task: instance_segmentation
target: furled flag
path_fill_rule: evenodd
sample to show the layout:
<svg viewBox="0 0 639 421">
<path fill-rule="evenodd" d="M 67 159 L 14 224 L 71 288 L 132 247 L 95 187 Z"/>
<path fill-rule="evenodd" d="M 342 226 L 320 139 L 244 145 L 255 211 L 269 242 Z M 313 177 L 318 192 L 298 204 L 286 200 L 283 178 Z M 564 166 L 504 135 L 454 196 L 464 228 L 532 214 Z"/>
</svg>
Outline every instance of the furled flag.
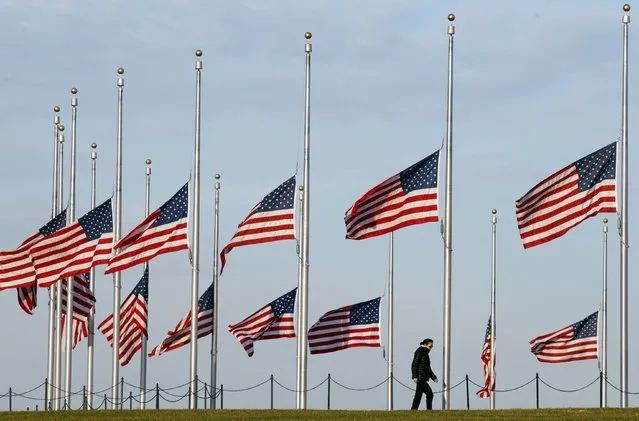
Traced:
<svg viewBox="0 0 639 421">
<path fill-rule="evenodd" d="M 249 214 L 238 226 L 238 230 L 220 254 L 221 264 L 220 274 L 222 273 L 226 260 L 226 255 L 235 247 L 269 242 L 281 240 L 295 239 L 294 219 L 295 175 L 287 180 L 266 196 L 251 210 Z"/>
<path fill-rule="evenodd" d="M 122 366 L 127 365 L 135 354 L 141 349 L 143 337 L 148 338 L 147 328 L 148 312 L 147 308 L 148 302 L 148 278 L 149 276 L 148 267 L 146 267 L 142 277 L 132 291 L 120 306 L 120 336 L 119 359 Z M 101 322 L 98 328 L 105 336 L 110 346 L 113 348 L 113 313 Z"/>
<path fill-rule="evenodd" d="M 489 398 L 495 389 L 495 376 L 496 354 L 493 360 L 493 364 L 491 366 L 491 355 L 494 351 L 491 347 L 491 318 L 489 318 L 486 331 L 485 339 L 481 355 L 481 360 L 483 364 L 484 376 L 484 387 L 477 392 L 477 395 L 481 398 Z"/>
<path fill-rule="evenodd" d="M 112 257 L 107 266 L 105 274 L 117 272 L 148 261 L 159 255 L 189 248 L 188 237 L 188 181 L 178 192 L 159 208 L 150 214 L 137 226 L 125 236 L 114 246 L 115 251 L 119 249 L 120 253 Z"/>
<path fill-rule="evenodd" d="M 168 332 L 167 336 L 162 343 L 156 346 L 148 355 L 151 357 L 161 355 L 166 352 L 179 348 L 190 343 L 191 329 L 191 311 L 189 310 L 185 317 L 180 321 L 174 329 Z M 197 335 L 199 339 L 210 334 L 213 329 L 213 286 L 211 285 L 199 299 L 198 303 L 197 322 Z"/>
<path fill-rule="evenodd" d="M 556 172 L 542 181 L 516 201 L 516 213 L 519 231 L 525 249 L 542 244 L 562 236 L 571 229 L 586 219 L 600 213 L 617 211 L 616 196 L 616 143 L 612 143 Z"/>
<path fill-rule="evenodd" d="M 344 219 L 346 227 L 346 239 L 359 240 L 379 236 L 412 225 L 438 221 L 438 172 L 439 150 L 406 169 L 384 181 L 370 190 L 360 198 L 346 211 Z"/>
<path fill-rule="evenodd" d="M 530 341 L 530 349 L 540 362 L 555 363 L 559 363 L 592 359 L 598 359 L 598 339 L 597 328 L 598 312 L 595 312 L 584 319 L 578 322 L 557 331 L 544 335 L 538 337 Z"/>
<path fill-rule="evenodd" d="M 86 214 L 70 225 L 57 231 L 46 238 L 33 247 L 30 254 L 36 271 L 37 282 L 40 287 L 48 287 L 60 279 L 85 273 L 91 268 L 108 262 L 112 254 L 113 230 L 111 199 L 109 199 Z"/>
<path fill-rule="evenodd" d="M 32 286 L 17 288 L 18 303 L 20 307 L 26 313 L 33 316 L 33 312 L 37 306 L 37 292 L 38 288 L 37 285 L 30 285 Z"/>
<path fill-rule="evenodd" d="M 308 331 L 308 339 L 311 354 L 319 354 L 333 352 L 352 347 L 381 347 L 381 342 L 379 310 L 381 297 L 352 305 L 348 305 L 325 313 Z"/>
<path fill-rule="evenodd" d="M 253 345 L 255 341 L 284 338 L 291 338 L 295 337 L 294 324 L 294 311 L 297 288 L 271 302 L 240 322 L 234 325 L 228 325 L 229 332 L 235 336 L 250 357 L 254 354 L 254 347 Z"/>
<path fill-rule="evenodd" d="M 25 288 L 35 285 L 36 281 L 36 273 L 30 255 L 32 248 L 46 238 L 66 225 L 66 210 L 64 210 L 19 245 L 17 249 L 9 251 L 0 251 L 0 290 L 12 288 Z M 35 294 L 29 292 L 25 289 L 21 294 L 34 300 Z M 24 310 L 31 315 L 31 311 L 26 310 L 22 305 L 22 301 L 19 294 L 19 301 Z M 31 309 L 35 308 L 34 301 L 26 307 Z"/>
<path fill-rule="evenodd" d="M 96 300 L 94 295 L 90 288 L 89 281 L 90 273 L 83 275 L 77 275 L 73 277 L 73 307 L 72 311 L 73 319 L 73 349 L 83 338 L 88 337 L 88 332 L 87 321 L 90 315 L 91 310 L 94 308 Z M 64 332 L 64 325 L 66 317 L 67 309 L 68 286 L 66 280 L 62 280 L 62 326 Z"/>
</svg>

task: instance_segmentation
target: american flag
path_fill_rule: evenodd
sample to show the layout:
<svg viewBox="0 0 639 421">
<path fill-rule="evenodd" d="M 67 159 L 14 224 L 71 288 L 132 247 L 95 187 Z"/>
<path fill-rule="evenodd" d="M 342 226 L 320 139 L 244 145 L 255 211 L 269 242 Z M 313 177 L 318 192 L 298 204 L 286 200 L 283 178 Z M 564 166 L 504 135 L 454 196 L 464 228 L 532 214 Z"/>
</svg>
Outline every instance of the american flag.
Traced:
<svg viewBox="0 0 639 421">
<path fill-rule="evenodd" d="M 484 376 L 484 387 L 477 392 L 477 395 L 481 398 L 489 398 L 495 389 L 495 376 L 496 354 L 493 363 L 494 363 L 491 367 L 491 355 L 493 351 L 491 347 L 491 318 L 489 318 L 486 331 L 485 339 L 481 355 L 481 360 L 483 364 Z M 495 342 L 496 344 L 496 337 Z"/>
<path fill-rule="evenodd" d="M 438 221 L 438 172 L 439 150 L 408 168 L 382 182 L 370 190 L 360 198 L 346 211 L 344 219 L 346 227 L 346 239 L 359 240 L 379 236 L 412 225 Z"/>
<path fill-rule="evenodd" d="M 72 315 L 73 325 L 73 349 L 83 338 L 88 337 L 88 332 L 87 321 L 90 315 L 91 310 L 94 308 L 96 300 L 94 295 L 89 286 L 89 273 L 79 276 L 77 275 L 73 277 L 73 304 Z M 64 330 L 64 324 L 66 319 L 67 307 L 68 287 L 66 279 L 62 281 L 62 325 Z"/>
<path fill-rule="evenodd" d="M 530 341 L 530 349 L 540 362 L 555 363 L 559 363 L 592 359 L 598 359 L 598 337 L 597 330 L 598 312 L 595 312 L 584 319 L 578 322 L 557 331 L 544 335 L 538 337 Z"/>
<path fill-rule="evenodd" d="M 142 277 L 135 287 L 120 306 L 120 336 L 119 359 L 122 366 L 127 365 L 135 354 L 141 349 L 143 337 L 148 338 L 147 328 L 148 318 L 148 284 L 149 276 L 148 267 L 146 267 Z M 113 347 L 113 313 L 101 322 L 98 328 L 105 336 L 110 346 Z"/>
<path fill-rule="evenodd" d="M 110 259 L 105 274 L 117 272 L 148 261 L 159 255 L 189 248 L 188 237 L 188 182 L 179 191 L 158 209 L 151 213 L 137 226 L 117 243 L 113 248 L 121 252 Z"/>
<path fill-rule="evenodd" d="M 520 235 L 524 248 L 540 245 L 562 236 L 571 229 L 586 219 L 600 213 L 617 211 L 616 198 L 616 142 L 605 147 L 571 164 L 546 178 L 516 201 L 516 213 Z"/>
<path fill-rule="evenodd" d="M 148 355 L 151 357 L 161 355 L 166 352 L 179 348 L 190 343 L 191 327 L 191 311 L 189 310 L 185 317 L 180 321 L 174 329 L 168 332 L 167 336 L 162 343 L 155 347 Z M 201 338 L 210 334 L 213 329 L 213 286 L 211 285 L 199 299 L 198 303 L 197 324 L 197 337 Z"/>
<path fill-rule="evenodd" d="M 381 297 L 371 300 L 346 306 L 327 312 L 309 329 L 308 336 L 309 345 L 311 354 L 319 354 L 333 352 L 353 347 L 381 347 L 379 312 Z"/>
<path fill-rule="evenodd" d="M 238 226 L 238 230 L 220 254 L 221 264 L 220 274 L 222 273 L 226 260 L 226 255 L 235 247 L 269 242 L 281 240 L 295 239 L 294 219 L 295 185 L 295 175 L 287 180 L 266 196 L 251 210 L 249 214 Z"/>
<path fill-rule="evenodd" d="M 37 231 L 22 242 L 17 249 L 9 251 L 0 251 L 0 291 L 5 289 L 14 288 L 25 288 L 36 285 L 36 273 L 30 255 L 32 248 L 46 238 L 66 225 L 66 210 L 64 210 Z M 31 300 L 35 300 L 35 293 L 34 289 L 29 290 L 25 289 L 21 294 L 19 290 L 18 298 L 22 308 L 22 303 L 20 294 L 27 299 L 29 296 Z M 31 311 L 36 305 L 25 302 L 27 309 L 32 305 Z M 25 309 L 30 315 L 30 312 Z"/>
<path fill-rule="evenodd" d="M 38 288 L 37 285 L 32 285 L 32 286 L 17 288 L 17 293 L 18 303 L 20 307 L 26 313 L 33 316 L 33 312 L 37 306 L 37 292 Z"/>
<path fill-rule="evenodd" d="M 111 204 L 111 199 L 109 199 L 80 218 L 72 224 L 50 235 L 33 247 L 30 254 L 36 271 L 37 282 L 40 287 L 48 287 L 60 279 L 85 273 L 91 268 L 108 262 L 112 254 L 113 226 Z"/>
<path fill-rule="evenodd" d="M 255 341 L 283 338 L 291 338 L 295 337 L 294 324 L 294 311 L 297 288 L 296 288 L 268 304 L 260 309 L 237 324 L 228 326 L 229 332 L 235 336 L 250 357 L 254 354 L 254 347 L 253 345 Z"/>
</svg>

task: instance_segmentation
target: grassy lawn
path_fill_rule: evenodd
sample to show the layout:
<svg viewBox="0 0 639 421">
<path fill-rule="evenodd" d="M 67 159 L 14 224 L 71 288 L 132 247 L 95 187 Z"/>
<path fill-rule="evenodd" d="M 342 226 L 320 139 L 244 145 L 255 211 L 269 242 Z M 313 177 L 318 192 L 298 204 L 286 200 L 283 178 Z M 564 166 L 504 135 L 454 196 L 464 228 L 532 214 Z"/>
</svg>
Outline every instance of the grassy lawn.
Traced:
<svg viewBox="0 0 639 421">
<path fill-rule="evenodd" d="M 381 411 L 326 411 L 310 410 L 306 411 L 284 410 L 219 410 L 215 411 L 205 410 L 190 411 L 186 410 L 108 411 L 40 412 L 0 412 L 0 420 L 5 421 L 32 420 L 55 420 L 76 421 L 99 420 L 170 420 L 183 421 L 198 420 L 308 420 L 312 421 L 339 420 L 360 420 L 364 421 L 387 420 L 422 420 L 426 419 L 454 421 L 459 420 L 581 420 L 613 420 L 639 418 L 639 409 L 587 409 L 573 408 L 571 409 L 539 409 L 483 411 L 479 410 L 465 411 L 433 411 L 427 414 L 425 410 L 415 411 L 395 411 L 391 412 Z"/>
</svg>

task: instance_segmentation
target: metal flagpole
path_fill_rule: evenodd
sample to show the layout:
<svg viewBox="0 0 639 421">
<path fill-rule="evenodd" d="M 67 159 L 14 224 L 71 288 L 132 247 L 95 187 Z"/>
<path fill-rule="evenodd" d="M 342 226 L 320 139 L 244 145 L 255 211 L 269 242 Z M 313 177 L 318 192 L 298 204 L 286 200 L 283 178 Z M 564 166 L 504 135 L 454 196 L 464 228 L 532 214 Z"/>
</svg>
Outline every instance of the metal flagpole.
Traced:
<svg viewBox="0 0 639 421">
<path fill-rule="evenodd" d="M 305 45 L 306 62 L 305 81 L 305 101 L 304 124 L 304 162 L 302 216 L 301 260 L 302 270 L 301 276 L 300 305 L 301 322 L 300 339 L 302 344 L 300 364 L 300 384 L 301 388 L 300 403 L 300 409 L 306 409 L 307 403 L 307 353 L 308 346 L 307 342 L 308 318 L 308 293 L 309 271 L 309 240 L 310 172 L 310 92 L 311 70 L 311 58 L 312 44 L 308 42 Z M 311 32 L 306 32 L 304 37 L 309 41 L 312 37 Z"/>
<path fill-rule="evenodd" d="M 213 331 L 211 349 L 211 378 L 210 383 L 211 387 L 210 406 L 211 409 L 216 409 L 217 372 L 218 342 L 218 338 L 219 294 L 219 212 L 220 186 L 220 174 L 215 174 L 215 186 L 214 225 L 213 279 L 214 297 L 214 310 Z"/>
<path fill-rule="evenodd" d="M 147 373 L 147 337 L 142 334 L 141 341 L 140 368 L 140 398 L 139 396 L 140 409 L 146 409 L 146 395 Z M 150 199 L 151 177 L 151 159 L 146 159 L 145 164 L 146 164 L 145 173 L 145 218 L 149 215 L 150 209 Z M 145 271 L 148 271 L 149 267 L 148 260 L 144 265 Z M 148 325 L 147 327 L 147 333 L 148 331 Z"/>
<path fill-rule="evenodd" d="M 66 335 L 65 366 L 65 399 L 67 403 L 67 409 L 70 409 L 72 392 L 72 358 L 73 336 L 73 276 L 66 279 L 67 285 Z M 76 96 L 77 90 L 74 86 L 71 90 L 72 97 L 71 102 L 72 117 L 71 132 L 71 151 L 70 174 L 70 192 L 69 211 L 68 218 L 69 224 L 75 222 L 75 209 L 76 191 L 75 187 L 76 181 L 76 138 L 77 110 L 78 100 Z"/>
<path fill-rule="evenodd" d="M 453 42 L 455 31 L 454 21 L 455 15 L 451 13 L 447 17 L 451 23 L 448 27 L 448 78 L 446 124 L 446 175 L 444 237 L 445 246 L 444 263 L 444 321 L 443 332 L 444 336 L 443 347 L 443 378 L 442 409 L 450 409 L 450 381 L 451 313 L 452 253 L 452 169 L 453 95 Z"/>
<path fill-rule="evenodd" d="M 602 291 L 602 301 L 601 312 L 602 316 L 601 325 L 601 340 L 602 344 L 601 361 L 601 372 L 603 381 L 601 393 L 602 406 L 603 408 L 607 407 L 607 342 L 607 304 L 608 294 L 607 289 L 608 279 L 607 275 L 608 251 L 608 218 L 603 218 L 603 262 Z"/>
<path fill-rule="evenodd" d="M 55 345 L 55 357 L 56 361 L 55 366 L 55 396 L 54 409 L 59 410 L 62 396 L 62 376 L 61 374 L 62 360 L 61 356 L 62 352 L 62 311 L 62 280 L 56 282 L 56 312 Z M 63 170 L 64 166 L 63 162 L 64 154 L 63 148 L 64 144 L 64 125 L 58 124 L 58 183 L 57 214 L 61 212 L 63 208 Z"/>
<path fill-rule="evenodd" d="M 496 352 L 495 348 L 496 324 L 496 265 L 497 243 L 497 238 L 496 234 L 497 224 L 497 209 L 492 209 L 492 250 L 491 273 L 491 316 L 490 357 L 490 368 L 493 382 L 495 378 L 495 358 Z M 490 392 L 490 408 L 491 410 L 495 409 L 495 394 L 492 388 L 492 383 L 489 388 Z"/>
<path fill-rule="evenodd" d="M 628 405 L 628 290 L 628 247 L 629 243 L 628 236 L 628 33 L 630 18 L 629 14 L 623 14 L 623 59 L 622 82 L 622 153 L 621 157 L 622 165 L 622 195 L 620 229 L 621 240 L 620 245 L 621 250 L 620 289 L 621 308 L 620 327 L 620 339 L 621 361 L 620 367 L 621 391 L 621 407 L 625 409 Z M 630 5 L 626 4 L 622 7 L 625 13 L 630 12 Z"/>
<path fill-rule="evenodd" d="M 48 303 L 48 337 L 47 360 L 47 392 L 48 402 L 45 402 L 45 410 L 53 409 L 54 378 L 55 372 L 55 336 L 56 332 L 55 328 L 56 304 L 56 286 L 52 285 L 48 289 L 49 298 Z M 60 118 L 58 114 L 60 110 L 60 106 L 54 106 L 54 153 L 53 160 L 52 191 L 52 201 L 51 218 L 55 217 L 57 213 L 57 190 L 58 164 L 58 125 L 60 122 Z"/>
<path fill-rule="evenodd" d="M 112 370 L 111 409 L 117 409 L 120 395 L 119 390 L 120 385 L 119 372 L 120 364 L 119 360 L 120 338 L 120 311 L 121 289 L 121 272 L 118 271 L 113 274 L 113 325 Z M 117 80 L 118 96 L 117 100 L 118 104 L 117 133 L 116 183 L 115 206 L 114 235 L 113 242 L 114 246 L 120 239 L 121 235 L 122 191 L 122 115 L 124 79 L 120 76 L 124 74 L 123 68 L 118 68 L 117 73 L 119 76 Z M 117 249 L 114 254 L 119 254 Z"/>
<path fill-rule="evenodd" d="M 87 329 L 88 333 L 87 342 L 87 405 L 89 409 L 93 409 L 93 394 L 94 372 L 94 324 L 95 308 L 92 306 L 87 322 Z M 97 144 L 92 142 L 91 147 L 91 190 L 90 194 L 91 198 L 91 209 L 95 208 L 96 204 L 96 176 Z M 93 266 L 90 271 L 89 287 L 92 293 L 95 293 L 95 269 Z"/>
<path fill-rule="evenodd" d="M 197 323 L 199 288 L 199 245 L 200 223 L 200 123 L 201 101 L 201 90 L 202 50 L 197 50 L 195 54 L 197 58 L 195 63 L 196 77 L 195 131 L 194 159 L 193 218 L 192 270 L 191 312 L 190 361 L 190 379 L 191 391 L 189 397 L 189 409 L 197 409 L 197 337 Z"/>
<path fill-rule="evenodd" d="M 298 240 L 297 246 L 298 264 L 298 283 L 297 300 L 296 329 L 296 405 L 296 409 L 301 409 L 301 398 L 302 390 L 300 370 L 301 370 L 301 361 L 303 350 L 302 338 L 301 334 L 302 330 L 300 294 L 302 279 L 302 265 L 300 245 Z M 299 192 L 299 210 L 300 232 L 301 235 L 301 229 L 303 214 L 302 215 L 303 194 L 304 186 L 298 186 Z"/>
<path fill-rule="evenodd" d="M 393 285 L 394 281 L 394 232 L 391 232 L 389 238 L 389 283 L 388 306 L 388 358 L 387 362 L 388 366 L 387 401 L 387 410 L 393 410 L 393 343 L 393 311 L 394 289 Z"/>
</svg>

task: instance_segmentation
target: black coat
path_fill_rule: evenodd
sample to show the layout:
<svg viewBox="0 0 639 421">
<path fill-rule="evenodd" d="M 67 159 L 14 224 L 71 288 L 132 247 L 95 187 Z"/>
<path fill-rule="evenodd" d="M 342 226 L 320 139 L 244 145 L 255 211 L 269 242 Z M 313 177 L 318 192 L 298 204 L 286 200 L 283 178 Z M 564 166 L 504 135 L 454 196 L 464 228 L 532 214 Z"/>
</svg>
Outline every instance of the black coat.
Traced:
<svg viewBox="0 0 639 421">
<path fill-rule="evenodd" d="M 415 379 L 424 380 L 428 381 L 429 379 L 436 380 L 437 378 L 431 369 L 430 365 L 430 361 L 429 354 L 430 350 L 421 346 L 415 351 L 411 369 L 412 367 L 412 378 Z"/>
</svg>

